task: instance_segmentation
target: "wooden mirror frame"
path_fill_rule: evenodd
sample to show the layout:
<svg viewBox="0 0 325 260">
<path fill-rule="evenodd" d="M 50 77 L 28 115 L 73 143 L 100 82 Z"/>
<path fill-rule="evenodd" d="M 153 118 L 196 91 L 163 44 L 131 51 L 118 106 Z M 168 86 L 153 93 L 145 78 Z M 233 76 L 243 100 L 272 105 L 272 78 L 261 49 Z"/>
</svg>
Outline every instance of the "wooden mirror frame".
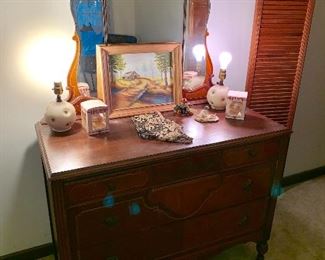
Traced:
<svg viewBox="0 0 325 260">
<path fill-rule="evenodd" d="M 290 129 L 292 128 L 299 90 L 307 46 L 315 2 L 315 0 L 256 0 L 251 45 L 250 55 L 247 73 L 246 90 L 249 94 L 248 99 L 248 107 L 286 126 Z M 76 42 L 76 53 L 69 72 L 67 81 L 69 94 L 68 99 L 76 108 L 80 113 L 80 102 L 86 98 L 80 95 L 77 84 L 77 76 L 80 47 L 80 41 L 76 33 L 73 38 Z M 190 100 L 196 100 L 205 97 L 208 87 L 211 82 L 212 73 L 213 69 L 211 59 L 207 55 L 207 70 L 210 70 L 211 76 L 206 77 L 207 86 L 201 88 L 194 92 L 190 93 L 183 92 L 183 95 Z M 204 2 L 201 0 L 191 0 L 195 3 Z"/>
<path fill-rule="evenodd" d="M 205 60 L 205 79 L 203 85 L 192 91 L 182 89 L 183 97 L 194 104 L 196 100 L 199 103 L 206 102 L 206 96 L 209 89 L 212 85 L 213 69 L 213 65 L 207 46 L 207 38 L 209 34 L 207 29 L 207 25 L 210 13 L 211 5 L 210 0 L 185 0 L 184 5 L 184 25 L 183 62 L 186 62 L 186 41 L 185 37 L 191 40 L 193 40 L 198 37 L 202 37 L 204 39 L 204 43 L 206 51 Z M 187 45 L 191 46 L 194 45 L 190 43 Z"/>
</svg>

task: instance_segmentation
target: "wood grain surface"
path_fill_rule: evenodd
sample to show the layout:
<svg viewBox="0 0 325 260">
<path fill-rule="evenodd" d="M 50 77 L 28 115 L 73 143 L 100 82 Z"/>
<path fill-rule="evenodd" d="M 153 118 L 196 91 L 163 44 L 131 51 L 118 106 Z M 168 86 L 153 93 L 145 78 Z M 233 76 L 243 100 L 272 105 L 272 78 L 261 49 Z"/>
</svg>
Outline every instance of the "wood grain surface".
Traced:
<svg viewBox="0 0 325 260">
<path fill-rule="evenodd" d="M 87 174 L 95 169 L 100 170 L 107 170 L 114 166 L 132 165 L 132 163 L 144 163 L 151 160 L 171 157 L 186 153 L 199 149 L 203 152 L 232 143 L 245 142 L 249 137 L 255 137 L 249 141 L 258 140 L 261 136 L 268 135 L 273 136 L 281 133 L 278 132 L 290 132 L 285 127 L 253 111 L 248 110 L 244 121 L 234 120 L 224 118 L 224 113 L 217 113 L 220 119 L 219 123 L 202 124 L 195 121 L 193 117 L 180 117 L 176 116 L 171 112 L 163 113 L 166 117 L 174 120 L 183 126 L 185 133 L 194 138 L 192 144 L 178 144 L 163 142 L 152 140 L 144 140 L 139 137 L 130 118 L 115 119 L 110 121 L 110 133 L 90 137 L 81 126 L 81 122 L 77 121 L 70 132 L 61 134 L 52 132 L 48 126 L 40 123 L 36 123 L 36 129 L 42 153 L 44 165 L 49 178 L 65 178 L 69 173 L 78 174 Z M 197 112 L 202 108 L 198 106 L 192 109 Z"/>
</svg>

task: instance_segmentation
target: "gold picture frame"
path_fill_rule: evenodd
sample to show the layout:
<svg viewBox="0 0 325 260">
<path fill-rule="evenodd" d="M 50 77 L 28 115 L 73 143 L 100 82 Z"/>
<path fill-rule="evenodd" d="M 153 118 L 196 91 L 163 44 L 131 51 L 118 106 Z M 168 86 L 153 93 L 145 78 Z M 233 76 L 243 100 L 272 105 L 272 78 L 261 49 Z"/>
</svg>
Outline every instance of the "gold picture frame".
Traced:
<svg viewBox="0 0 325 260">
<path fill-rule="evenodd" d="M 147 43 L 145 44 L 124 44 L 98 45 L 96 50 L 97 70 L 97 90 L 98 98 L 102 99 L 109 107 L 111 119 L 115 118 L 124 117 L 156 111 L 168 111 L 173 110 L 174 106 L 181 101 L 182 93 L 182 70 L 181 59 L 182 55 L 181 44 L 177 43 Z"/>
</svg>

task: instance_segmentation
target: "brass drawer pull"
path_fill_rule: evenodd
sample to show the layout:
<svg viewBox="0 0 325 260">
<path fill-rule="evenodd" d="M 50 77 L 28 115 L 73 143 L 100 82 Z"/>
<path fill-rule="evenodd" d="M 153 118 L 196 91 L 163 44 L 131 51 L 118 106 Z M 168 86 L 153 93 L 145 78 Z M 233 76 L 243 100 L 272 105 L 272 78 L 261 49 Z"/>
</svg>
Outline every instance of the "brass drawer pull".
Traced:
<svg viewBox="0 0 325 260">
<path fill-rule="evenodd" d="M 247 216 L 243 216 L 239 222 L 239 226 L 243 226 L 247 224 L 248 222 L 248 217 Z"/>
<path fill-rule="evenodd" d="M 250 179 L 249 178 L 243 186 L 244 191 L 247 192 L 251 192 L 252 190 L 252 185 L 253 181 Z"/>
<path fill-rule="evenodd" d="M 118 220 L 117 216 L 109 216 L 111 217 L 107 217 L 105 220 L 105 224 L 109 227 L 113 227 L 117 225 L 119 221 Z"/>
</svg>

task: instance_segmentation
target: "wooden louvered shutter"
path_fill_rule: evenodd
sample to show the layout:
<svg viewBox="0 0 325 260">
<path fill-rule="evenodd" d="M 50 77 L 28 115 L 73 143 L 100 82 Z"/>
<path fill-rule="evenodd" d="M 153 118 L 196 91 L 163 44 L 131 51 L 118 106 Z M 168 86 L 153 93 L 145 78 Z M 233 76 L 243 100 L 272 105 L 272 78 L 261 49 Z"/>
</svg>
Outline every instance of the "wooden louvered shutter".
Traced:
<svg viewBox="0 0 325 260">
<path fill-rule="evenodd" d="M 248 106 L 252 109 L 286 126 L 291 129 L 293 122 L 303 66 L 310 28 L 312 15 L 314 6 L 314 0 L 257 0 L 256 3 L 254 25 L 251 45 L 250 60 L 248 71 L 246 88 L 249 93 Z"/>
</svg>

